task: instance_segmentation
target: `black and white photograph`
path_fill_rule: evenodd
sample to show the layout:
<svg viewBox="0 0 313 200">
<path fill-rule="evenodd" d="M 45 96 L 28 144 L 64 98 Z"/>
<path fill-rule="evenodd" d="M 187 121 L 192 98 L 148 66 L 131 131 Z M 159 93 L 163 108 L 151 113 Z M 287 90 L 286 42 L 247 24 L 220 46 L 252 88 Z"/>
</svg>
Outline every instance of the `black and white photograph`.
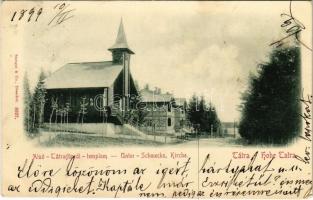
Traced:
<svg viewBox="0 0 313 200">
<path fill-rule="evenodd" d="M 201 7 L 196 7 L 197 12 L 186 10 L 179 12 L 171 12 L 174 3 L 168 3 L 169 7 L 161 5 L 151 5 L 153 12 L 135 13 L 137 9 L 128 9 L 122 5 L 117 13 L 108 13 L 105 5 L 102 12 L 94 14 L 91 19 L 88 12 L 83 13 L 78 20 L 75 16 L 76 10 L 69 3 L 64 4 L 68 12 L 64 16 L 62 21 L 52 21 L 55 30 L 51 34 L 58 35 L 57 43 L 49 44 L 27 41 L 25 45 L 32 45 L 38 52 L 30 54 L 24 82 L 25 132 L 32 138 L 37 138 L 42 145 L 96 146 L 119 145 L 158 145 L 169 144 L 186 146 L 193 145 L 199 138 L 203 144 L 219 146 L 274 145 L 287 145 L 294 142 L 301 130 L 301 103 L 298 99 L 304 99 L 301 84 L 301 47 L 310 52 L 310 49 L 301 38 L 301 31 L 306 31 L 301 21 L 289 19 L 292 13 L 285 13 L 280 19 L 280 13 L 275 9 L 270 9 L 264 14 L 264 8 L 251 11 L 247 9 L 250 4 L 240 3 L 234 7 L 230 2 L 225 8 L 235 10 L 228 13 L 218 7 L 210 12 L 210 7 L 201 13 Z M 193 3 L 182 3 L 182 9 Z M 44 45 L 51 45 L 47 51 L 43 51 Z M 61 27 L 70 22 L 65 32 Z M 90 19 L 93 23 L 87 25 Z"/>
</svg>

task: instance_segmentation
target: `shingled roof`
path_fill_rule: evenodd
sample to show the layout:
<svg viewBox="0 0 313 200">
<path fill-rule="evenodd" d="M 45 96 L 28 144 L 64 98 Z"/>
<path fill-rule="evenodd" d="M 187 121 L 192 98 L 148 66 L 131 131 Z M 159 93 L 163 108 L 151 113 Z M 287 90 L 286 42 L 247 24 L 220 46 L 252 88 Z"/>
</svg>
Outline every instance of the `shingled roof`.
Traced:
<svg viewBox="0 0 313 200">
<path fill-rule="evenodd" d="M 45 81 L 45 87 L 48 89 L 82 88 L 101 87 L 108 87 L 112 85 L 122 70 L 124 66 L 117 64 L 113 64 L 112 61 L 107 61 L 105 62 L 93 62 L 73 63 L 69 63 L 65 65 L 55 72 L 49 77 Z"/>
</svg>

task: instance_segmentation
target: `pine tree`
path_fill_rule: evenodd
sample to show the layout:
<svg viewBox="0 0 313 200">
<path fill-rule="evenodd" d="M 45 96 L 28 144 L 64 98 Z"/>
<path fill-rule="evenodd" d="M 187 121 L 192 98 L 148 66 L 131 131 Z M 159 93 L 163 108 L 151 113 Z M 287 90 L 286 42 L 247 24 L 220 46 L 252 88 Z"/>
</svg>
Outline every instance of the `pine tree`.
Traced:
<svg viewBox="0 0 313 200">
<path fill-rule="evenodd" d="M 200 130 L 203 132 L 207 132 L 207 134 L 210 130 L 210 124 L 211 126 L 210 119 L 210 114 L 207 109 L 207 106 L 205 100 L 203 96 L 200 97 L 199 108 L 199 119 L 198 119 L 200 126 Z"/>
<path fill-rule="evenodd" d="M 209 107 L 207 109 L 208 121 L 210 125 L 210 132 L 212 132 L 212 131 L 216 133 L 217 133 L 220 126 L 220 121 L 217 114 L 215 106 L 214 107 L 210 101 Z"/>
<path fill-rule="evenodd" d="M 188 105 L 187 114 L 188 121 L 191 123 L 194 128 L 196 128 L 195 125 L 198 124 L 199 124 L 200 113 L 199 112 L 199 108 L 198 101 L 199 103 L 198 97 L 194 94 L 189 101 Z"/>
<path fill-rule="evenodd" d="M 299 47 L 283 47 L 276 49 L 271 53 L 269 62 L 259 65 L 258 75 L 250 76 L 250 87 L 242 96 L 242 114 L 239 129 L 239 133 L 250 142 L 255 143 L 285 144 L 299 134 L 301 122 L 299 114 L 301 110 L 299 99 L 301 90 L 300 77 L 300 51 Z"/>
<path fill-rule="evenodd" d="M 37 84 L 35 88 L 34 94 L 31 103 L 32 111 L 31 115 L 33 123 L 32 126 L 33 129 L 37 129 L 41 127 L 42 127 L 43 122 L 43 118 L 45 99 L 46 90 L 44 84 L 44 80 L 46 77 L 43 71 L 41 71 Z"/>
<path fill-rule="evenodd" d="M 202 95 L 200 98 L 195 95 L 193 95 L 189 102 L 187 112 L 187 117 L 189 121 L 193 126 L 196 130 L 206 134 L 208 134 L 212 132 L 217 132 L 219 125 L 220 127 L 220 122 L 217 115 L 215 107 L 210 102 L 209 106 L 207 105 L 204 97 Z"/>
<path fill-rule="evenodd" d="M 29 81 L 27 75 L 27 73 L 25 73 L 24 76 L 23 84 L 24 88 L 24 127 L 25 131 L 29 134 L 32 130 L 31 129 L 32 120 L 30 113 L 31 115 L 31 100 L 32 98 L 30 90 Z"/>
</svg>

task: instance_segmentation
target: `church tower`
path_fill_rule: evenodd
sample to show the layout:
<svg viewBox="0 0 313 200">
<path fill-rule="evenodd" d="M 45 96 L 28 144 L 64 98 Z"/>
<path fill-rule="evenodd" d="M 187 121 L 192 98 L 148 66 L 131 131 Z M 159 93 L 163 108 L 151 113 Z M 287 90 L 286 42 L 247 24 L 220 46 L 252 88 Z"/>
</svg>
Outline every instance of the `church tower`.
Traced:
<svg viewBox="0 0 313 200">
<path fill-rule="evenodd" d="M 122 19 L 121 20 L 117 36 L 115 43 L 112 47 L 108 49 L 108 50 L 112 52 L 112 59 L 113 63 L 122 64 L 123 64 L 123 55 L 127 55 L 127 57 L 130 57 L 130 54 L 134 54 L 134 52 L 129 48 L 124 30 L 123 22 Z"/>
<path fill-rule="evenodd" d="M 130 87 L 130 55 L 135 53 L 129 48 L 129 47 L 127 42 L 122 19 L 121 20 L 117 36 L 115 43 L 112 47 L 108 49 L 108 50 L 112 52 L 112 62 L 115 64 L 119 64 L 123 65 L 123 91 L 122 106 L 122 110 L 124 117 L 125 115 L 125 111 L 127 111 L 129 107 Z"/>
</svg>

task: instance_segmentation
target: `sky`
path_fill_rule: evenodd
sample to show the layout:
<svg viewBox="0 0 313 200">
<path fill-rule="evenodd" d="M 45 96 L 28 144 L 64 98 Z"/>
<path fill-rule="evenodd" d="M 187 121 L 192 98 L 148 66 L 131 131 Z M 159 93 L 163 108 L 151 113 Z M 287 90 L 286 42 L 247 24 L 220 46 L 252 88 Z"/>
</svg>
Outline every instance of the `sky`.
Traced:
<svg viewBox="0 0 313 200">
<path fill-rule="evenodd" d="M 158 87 L 164 92 L 172 92 L 177 97 L 184 97 L 188 99 L 193 94 L 202 95 L 215 105 L 219 116 L 222 121 L 230 121 L 239 120 L 240 116 L 238 109 L 241 94 L 247 86 L 249 74 L 256 72 L 258 63 L 266 62 L 269 54 L 272 49 L 268 44 L 281 38 L 284 33 L 280 26 L 284 19 L 279 14 L 288 12 L 289 2 L 235 2 L 97 2 L 91 2 L 87 3 L 79 2 L 68 2 L 70 8 L 74 9 L 72 18 L 56 26 L 48 26 L 47 24 L 53 16 L 55 2 L 36 2 L 36 7 L 43 7 L 45 12 L 37 23 L 30 23 L 22 27 L 17 27 L 19 40 L 23 49 L 22 59 L 32 87 L 34 87 L 41 68 L 47 71 L 54 72 L 68 62 L 79 62 L 111 60 L 111 54 L 107 49 L 114 44 L 121 17 L 123 18 L 124 28 L 130 48 L 136 53 L 131 58 L 131 72 L 141 87 L 148 83 L 151 88 Z"/>
</svg>

